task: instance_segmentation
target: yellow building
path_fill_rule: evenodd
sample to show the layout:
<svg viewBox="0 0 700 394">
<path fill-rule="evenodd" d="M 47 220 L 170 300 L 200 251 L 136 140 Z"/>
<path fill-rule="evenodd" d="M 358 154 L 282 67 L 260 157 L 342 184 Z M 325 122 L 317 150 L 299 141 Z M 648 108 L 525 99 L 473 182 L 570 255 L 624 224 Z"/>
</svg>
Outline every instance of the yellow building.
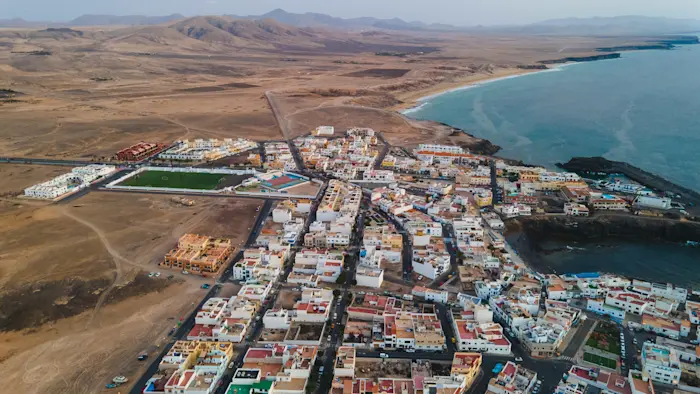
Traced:
<svg viewBox="0 0 700 394">
<path fill-rule="evenodd" d="M 519 180 L 523 182 L 538 182 L 540 179 L 540 174 L 536 172 L 526 172 L 524 171 L 519 173 Z"/>
<path fill-rule="evenodd" d="M 485 192 L 475 194 L 474 196 L 475 204 L 480 208 L 492 205 L 492 193 L 488 191 L 483 191 Z"/>
<path fill-rule="evenodd" d="M 452 376 L 459 375 L 464 376 L 466 381 L 466 389 L 468 389 L 473 383 L 475 379 L 479 374 L 482 362 L 482 355 L 479 353 L 457 352 L 454 355 L 451 373 Z"/>
</svg>

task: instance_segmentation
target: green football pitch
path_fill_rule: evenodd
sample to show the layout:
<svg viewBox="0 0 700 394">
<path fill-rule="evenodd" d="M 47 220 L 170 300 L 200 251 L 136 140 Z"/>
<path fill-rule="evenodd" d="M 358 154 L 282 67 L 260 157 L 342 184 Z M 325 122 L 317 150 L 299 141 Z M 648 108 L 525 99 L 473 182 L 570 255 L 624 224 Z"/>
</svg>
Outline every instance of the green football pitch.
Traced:
<svg viewBox="0 0 700 394">
<path fill-rule="evenodd" d="M 197 173 L 159 171 L 145 171 L 123 181 L 120 185 L 125 186 L 152 187 L 190 189 L 209 190 L 213 190 L 229 175 L 223 174 Z"/>
</svg>

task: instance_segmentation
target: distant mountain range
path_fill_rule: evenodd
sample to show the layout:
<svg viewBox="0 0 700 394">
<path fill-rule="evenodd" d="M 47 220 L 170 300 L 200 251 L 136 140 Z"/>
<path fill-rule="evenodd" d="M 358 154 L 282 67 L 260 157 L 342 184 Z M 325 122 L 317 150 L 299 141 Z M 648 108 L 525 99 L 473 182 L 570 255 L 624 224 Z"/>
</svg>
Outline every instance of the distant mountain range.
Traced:
<svg viewBox="0 0 700 394">
<path fill-rule="evenodd" d="M 245 16 L 229 15 L 232 17 L 246 19 L 273 19 L 279 22 L 298 27 L 318 27 L 348 30 L 373 29 L 402 30 L 460 30 L 460 27 L 443 24 L 429 24 L 418 21 L 407 22 L 399 18 L 385 19 L 381 19 L 370 17 L 348 18 L 348 19 L 330 16 L 325 14 L 313 13 L 307 13 L 301 14 L 288 12 L 282 9 L 277 9 L 262 15 L 251 15 Z"/>
<path fill-rule="evenodd" d="M 94 26 L 117 25 L 153 25 L 165 23 L 185 18 L 186 17 L 180 14 L 175 14 L 164 16 L 154 16 L 132 15 L 119 16 L 109 15 L 94 15 L 86 14 L 74 19 L 67 23 L 69 26 Z"/>
<path fill-rule="evenodd" d="M 186 18 L 179 13 L 166 16 L 122 15 L 124 16 L 106 15 L 96 15 L 86 14 L 67 22 L 33 21 L 27 21 L 21 18 L 7 19 L 0 19 L 0 27 L 13 28 L 29 28 L 52 27 L 81 26 L 111 26 L 120 25 L 124 26 L 155 25 Z"/>
<path fill-rule="evenodd" d="M 657 17 L 630 16 L 582 18 L 570 18 L 549 20 L 531 24 L 515 26 L 467 27 L 444 24 L 430 24 L 418 21 L 405 21 L 399 18 L 383 19 L 370 17 L 348 18 L 341 18 L 319 13 L 291 13 L 281 9 L 277 9 L 262 15 L 250 15 L 244 16 L 226 15 L 234 19 L 255 20 L 274 20 L 280 23 L 300 28 L 324 28 L 342 30 L 382 30 L 405 31 L 452 31 L 472 33 L 495 34 L 579 35 L 635 35 L 681 33 L 691 33 L 700 31 L 700 20 L 688 19 L 677 19 Z M 30 22 L 19 19 L 0 20 L 0 27 L 26 28 L 41 27 L 126 25 L 157 25 L 185 19 L 184 15 L 174 14 L 166 16 L 153 16 L 131 15 L 124 16 L 104 15 L 84 15 L 67 22 Z"/>
</svg>

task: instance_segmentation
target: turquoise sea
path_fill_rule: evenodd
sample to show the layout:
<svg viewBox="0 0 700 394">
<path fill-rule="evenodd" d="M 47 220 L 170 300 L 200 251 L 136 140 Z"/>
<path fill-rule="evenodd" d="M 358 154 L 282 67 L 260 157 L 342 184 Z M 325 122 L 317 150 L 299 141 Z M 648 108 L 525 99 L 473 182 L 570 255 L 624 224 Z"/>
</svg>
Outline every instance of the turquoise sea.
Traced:
<svg viewBox="0 0 700 394">
<path fill-rule="evenodd" d="M 416 118 L 440 121 L 462 129 L 475 136 L 487 139 L 504 148 L 497 155 L 551 167 L 558 162 L 564 162 L 575 156 L 603 156 L 610 159 L 626 161 L 690 188 L 700 191 L 700 45 L 687 45 L 668 51 L 649 51 L 623 52 L 623 58 L 567 65 L 559 68 L 512 78 L 501 79 L 428 98 L 405 115 Z"/>
</svg>

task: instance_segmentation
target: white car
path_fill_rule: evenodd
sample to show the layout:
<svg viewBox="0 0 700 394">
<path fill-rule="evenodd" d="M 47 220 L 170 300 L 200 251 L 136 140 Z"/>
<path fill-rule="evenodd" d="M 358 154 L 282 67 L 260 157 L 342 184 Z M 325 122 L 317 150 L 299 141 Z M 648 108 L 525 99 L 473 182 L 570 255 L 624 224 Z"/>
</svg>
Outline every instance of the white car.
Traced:
<svg viewBox="0 0 700 394">
<path fill-rule="evenodd" d="M 517 362 L 522 362 L 523 360 L 523 358 L 521 357 L 516 357 L 515 360 Z"/>
</svg>

